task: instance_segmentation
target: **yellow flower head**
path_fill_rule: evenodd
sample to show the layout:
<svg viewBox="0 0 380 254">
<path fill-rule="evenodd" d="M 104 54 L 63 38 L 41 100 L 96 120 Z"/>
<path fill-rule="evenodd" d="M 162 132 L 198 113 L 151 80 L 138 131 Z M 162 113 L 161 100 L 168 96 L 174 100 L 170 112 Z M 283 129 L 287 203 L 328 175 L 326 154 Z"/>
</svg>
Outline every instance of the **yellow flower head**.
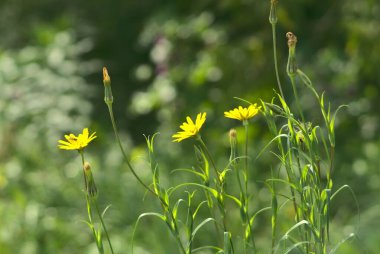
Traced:
<svg viewBox="0 0 380 254">
<path fill-rule="evenodd" d="M 261 107 L 257 107 L 257 104 L 253 104 L 255 105 L 251 105 L 247 108 L 242 108 L 244 107 L 240 106 L 239 107 L 234 109 L 227 112 L 224 112 L 224 116 L 228 118 L 236 119 L 242 121 L 248 120 L 249 119 L 255 116 L 259 111 Z"/>
<path fill-rule="evenodd" d="M 188 122 L 184 122 L 180 127 L 183 131 L 178 132 L 172 136 L 174 139 L 173 141 L 179 142 L 190 137 L 197 135 L 199 132 L 206 119 L 206 113 L 198 113 L 195 123 L 192 120 L 188 115 L 186 119 L 187 121 Z"/>
<path fill-rule="evenodd" d="M 92 133 L 89 137 L 89 132 L 88 128 L 84 128 L 82 133 L 77 136 L 73 134 L 65 135 L 65 137 L 67 141 L 63 140 L 59 140 L 58 143 L 61 145 L 58 145 L 59 148 L 65 150 L 81 150 L 87 146 L 92 140 L 96 138 L 95 133 L 96 135 L 96 132 Z"/>
</svg>

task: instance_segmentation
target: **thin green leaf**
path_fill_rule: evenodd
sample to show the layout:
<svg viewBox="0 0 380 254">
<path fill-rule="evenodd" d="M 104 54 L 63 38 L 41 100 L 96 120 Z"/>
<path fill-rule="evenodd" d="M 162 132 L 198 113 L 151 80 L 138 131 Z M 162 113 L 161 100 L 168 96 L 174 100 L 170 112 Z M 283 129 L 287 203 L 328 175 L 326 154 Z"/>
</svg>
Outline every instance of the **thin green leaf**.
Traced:
<svg viewBox="0 0 380 254">
<path fill-rule="evenodd" d="M 206 224 L 211 221 L 215 221 L 215 219 L 211 218 L 207 218 L 201 222 L 193 231 L 191 235 L 190 241 L 189 241 L 188 245 L 189 247 L 192 242 L 198 231 Z"/>
<path fill-rule="evenodd" d="M 352 233 L 350 234 L 339 242 L 329 253 L 329 254 L 333 254 L 334 253 L 338 250 L 340 246 L 352 238 L 356 236 L 354 233 Z"/>
<path fill-rule="evenodd" d="M 179 188 L 186 186 L 196 186 L 204 189 L 208 191 L 216 198 L 217 198 L 218 194 L 218 192 L 214 189 L 210 187 L 206 186 L 196 183 L 182 183 L 170 189 L 169 194 L 169 196 L 175 191 Z"/>
<path fill-rule="evenodd" d="M 202 180 L 206 180 L 207 179 L 205 175 L 192 169 L 175 169 L 171 171 L 171 173 L 180 172 L 186 172 L 191 173 L 202 178 Z"/>
<path fill-rule="evenodd" d="M 275 141 L 282 137 L 288 138 L 286 137 L 289 137 L 285 134 L 280 134 L 278 135 L 268 142 L 265 146 L 259 153 L 256 157 L 255 160 L 257 160 L 266 149 Z"/>
<path fill-rule="evenodd" d="M 139 223 L 142 218 L 149 216 L 157 217 L 158 218 L 165 222 L 166 225 L 170 228 L 169 224 L 167 223 L 166 216 L 163 215 L 158 213 L 152 212 L 148 213 L 144 213 L 139 216 L 137 220 L 134 228 L 133 231 L 132 235 L 131 248 L 132 253 L 133 253 L 134 239 L 135 234 Z"/>
<path fill-rule="evenodd" d="M 103 211 L 101 215 L 102 217 L 103 218 L 105 214 L 112 205 L 108 205 Z"/>
<path fill-rule="evenodd" d="M 237 198 L 233 196 L 228 194 L 224 194 L 225 196 L 233 200 L 233 202 L 234 200 L 236 204 L 240 207 L 242 206 L 242 205 L 241 201 Z"/>
<path fill-rule="evenodd" d="M 202 205 L 206 203 L 207 205 L 207 201 L 205 201 L 207 200 L 203 201 L 199 204 L 198 205 L 193 214 L 193 219 L 195 219 L 198 212 Z"/>
<path fill-rule="evenodd" d="M 252 226 L 256 217 L 263 212 L 270 210 L 271 210 L 272 207 L 266 207 L 264 208 L 263 208 L 257 211 L 250 219 L 250 225 Z"/>
<path fill-rule="evenodd" d="M 292 253 L 290 252 L 295 249 L 304 244 L 308 244 L 311 242 L 307 241 L 303 241 L 296 243 L 289 247 L 284 254 Z"/>
<path fill-rule="evenodd" d="M 174 206 L 173 209 L 172 213 L 175 220 L 177 218 L 177 214 L 179 206 L 181 202 L 185 202 L 185 200 L 181 199 L 177 200 L 177 201 Z"/>
<path fill-rule="evenodd" d="M 222 251 L 224 250 L 219 247 L 215 246 L 201 246 L 203 247 L 199 247 L 195 249 L 192 251 L 193 253 L 204 250 L 209 250 L 207 249 L 218 251 Z"/>
</svg>

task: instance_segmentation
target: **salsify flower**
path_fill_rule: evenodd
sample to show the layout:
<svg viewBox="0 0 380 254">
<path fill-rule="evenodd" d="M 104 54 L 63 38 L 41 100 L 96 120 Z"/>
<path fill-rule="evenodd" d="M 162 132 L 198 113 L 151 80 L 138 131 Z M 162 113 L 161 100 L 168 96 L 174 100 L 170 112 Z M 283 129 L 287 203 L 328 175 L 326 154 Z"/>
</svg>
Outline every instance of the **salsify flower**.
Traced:
<svg viewBox="0 0 380 254">
<path fill-rule="evenodd" d="M 186 118 L 187 122 L 185 122 L 179 127 L 184 131 L 180 131 L 173 135 L 171 136 L 173 137 L 175 142 L 179 142 L 190 137 L 197 135 L 199 132 L 206 119 L 206 114 L 205 112 L 203 113 L 198 113 L 195 123 L 193 121 L 188 115 Z"/>
<path fill-rule="evenodd" d="M 255 116 L 259 111 L 261 107 L 257 107 L 257 104 L 252 104 L 254 105 L 251 105 L 247 108 L 242 108 L 244 107 L 240 106 L 237 108 L 233 108 L 235 109 L 225 112 L 224 111 L 224 116 L 228 118 L 236 119 L 241 121 L 245 121 Z"/>
<path fill-rule="evenodd" d="M 65 150 L 77 150 L 79 151 L 86 147 L 92 140 L 96 138 L 95 134 L 97 132 L 93 132 L 90 136 L 88 128 L 84 128 L 82 132 L 82 133 L 77 136 L 73 134 L 66 135 L 64 136 L 66 140 L 60 140 L 57 142 L 61 145 L 58 145 L 59 148 Z"/>
</svg>

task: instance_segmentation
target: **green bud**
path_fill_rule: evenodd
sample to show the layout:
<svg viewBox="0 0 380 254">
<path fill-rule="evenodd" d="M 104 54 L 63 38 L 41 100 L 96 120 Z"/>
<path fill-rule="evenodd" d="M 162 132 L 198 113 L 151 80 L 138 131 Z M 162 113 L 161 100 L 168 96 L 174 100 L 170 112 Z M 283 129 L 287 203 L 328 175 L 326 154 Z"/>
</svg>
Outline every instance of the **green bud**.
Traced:
<svg viewBox="0 0 380 254">
<path fill-rule="evenodd" d="M 96 198 L 97 196 L 97 190 L 94 179 L 92 173 L 90 164 L 87 162 L 85 162 L 83 166 L 85 181 L 85 188 L 88 196 L 92 198 Z"/>
<path fill-rule="evenodd" d="M 230 158 L 230 163 L 235 163 L 236 153 L 237 137 L 237 133 L 235 129 L 231 129 L 229 132 L 230 145 L 231 149 Z"/>
<path fill-rule="evenodd" d="M 278 1 L 276 0 L 271 0 L 271 4 L 269 18 L 269 22 L 272 24 L 276 24 L 278 19 L 277 14 L 277 5 Z"/>
</svg>

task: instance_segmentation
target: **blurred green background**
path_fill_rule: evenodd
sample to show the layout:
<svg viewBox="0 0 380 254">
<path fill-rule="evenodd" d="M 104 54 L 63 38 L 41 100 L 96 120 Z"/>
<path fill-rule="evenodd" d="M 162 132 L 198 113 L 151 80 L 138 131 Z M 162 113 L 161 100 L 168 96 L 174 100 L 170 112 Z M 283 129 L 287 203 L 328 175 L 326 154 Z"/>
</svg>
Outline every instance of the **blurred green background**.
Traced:
<svg viewBox="0 0 380 254">
<path fill-rule="evenodd" d="M 193 166 L 193 141 L 172 144 L 170 137 L 187 115 L 193 116 L 206 110 L 208 119 L 202 133 L 212 152 L 220 159 L 217 163 L 223 165 L 228 158 L 228 130 L 239 124 L 223 118 L 223 112 L 240 104 L 235 96 L 254 102 L 271 100 L 277 87 L 274 76 L 271 28 L 268 22 L 269 1 L 241 0 L 204 0 L 182 1 L 147 0 L 133 1 L 120 0 L 66 1 L 32 0 L 1 0 L 0 8 L 0 253 L 97 253 L 88 227 L 82 221 L 86 216 L 80 160 L 77 153 L 57 150 L 57 140 L 67 133 L 79 133 L 85 127 L 97 132 L 98 137 L 86 151 L 86 158 L 92 164 L 100 196 L 100 206 L 112 205 L 105 218 L 117 253 L 123 253 L 124 246 L 130 245 L 134 224 L 140 213 L 159 210 L 159 206 L 137 183 L 123 163 L 115 142 L 103 98 L 101 68 L 107 65 L 111 78 L 115 101 L 114 108 L 123 141 L 141 177 L 149 183 L 150 179 L 143 136 L 159 132 L 156 145 L 163 181 L 167 186 L 185 179 L 183 173 L 169 174 L 174 168 Z M 349 105 L 337 118 L 337 155 L 333 179 L 336 187 L 348 183 L 356 193 L 360 207 L 360 228 L 355 203 L 349 192 L 343 193 L 334 201 L 332 215 L 333 245 L 354 230 L 359 238 L 342 247 L 340 253 L 378 253 L 380 231 L 380 143 L 379 136 L 380 42 L 380 2 L 376 0 L 353 0 L 321 1 L 301 0 L 279 1 L 278 55 L 281 78 L 287 100 L 292 101 L 291 89 L 285 71 L 287 57 L 286 32 L 291 31 L 298 36 L 297 59 L 299 67 L 311 77 L 318 92 L 325 91 L 333 109 L 342 104 Z M 161 222 L 146 218 L 138 228 L 135 244 L 136 253 L 177 253 L 175 243 Z M 260 182 L 270 176 L 270 168 L 276 162 L 270 155 L 263 157 L 252 169 L 253 192 L 256 210 L 269 204 L 271 197 Z M 271 139 L 263 119 L 258 117 L 250 134 L 253 153 L 257 153 Z M 270 215 L 263 215 L 255 227 L 259 246 L 265 254 L 270 246 Z M 320 125 L 321 117 L 310 93 L 300 85 L 301 103 L 309 120 Z"/>
</svg>

